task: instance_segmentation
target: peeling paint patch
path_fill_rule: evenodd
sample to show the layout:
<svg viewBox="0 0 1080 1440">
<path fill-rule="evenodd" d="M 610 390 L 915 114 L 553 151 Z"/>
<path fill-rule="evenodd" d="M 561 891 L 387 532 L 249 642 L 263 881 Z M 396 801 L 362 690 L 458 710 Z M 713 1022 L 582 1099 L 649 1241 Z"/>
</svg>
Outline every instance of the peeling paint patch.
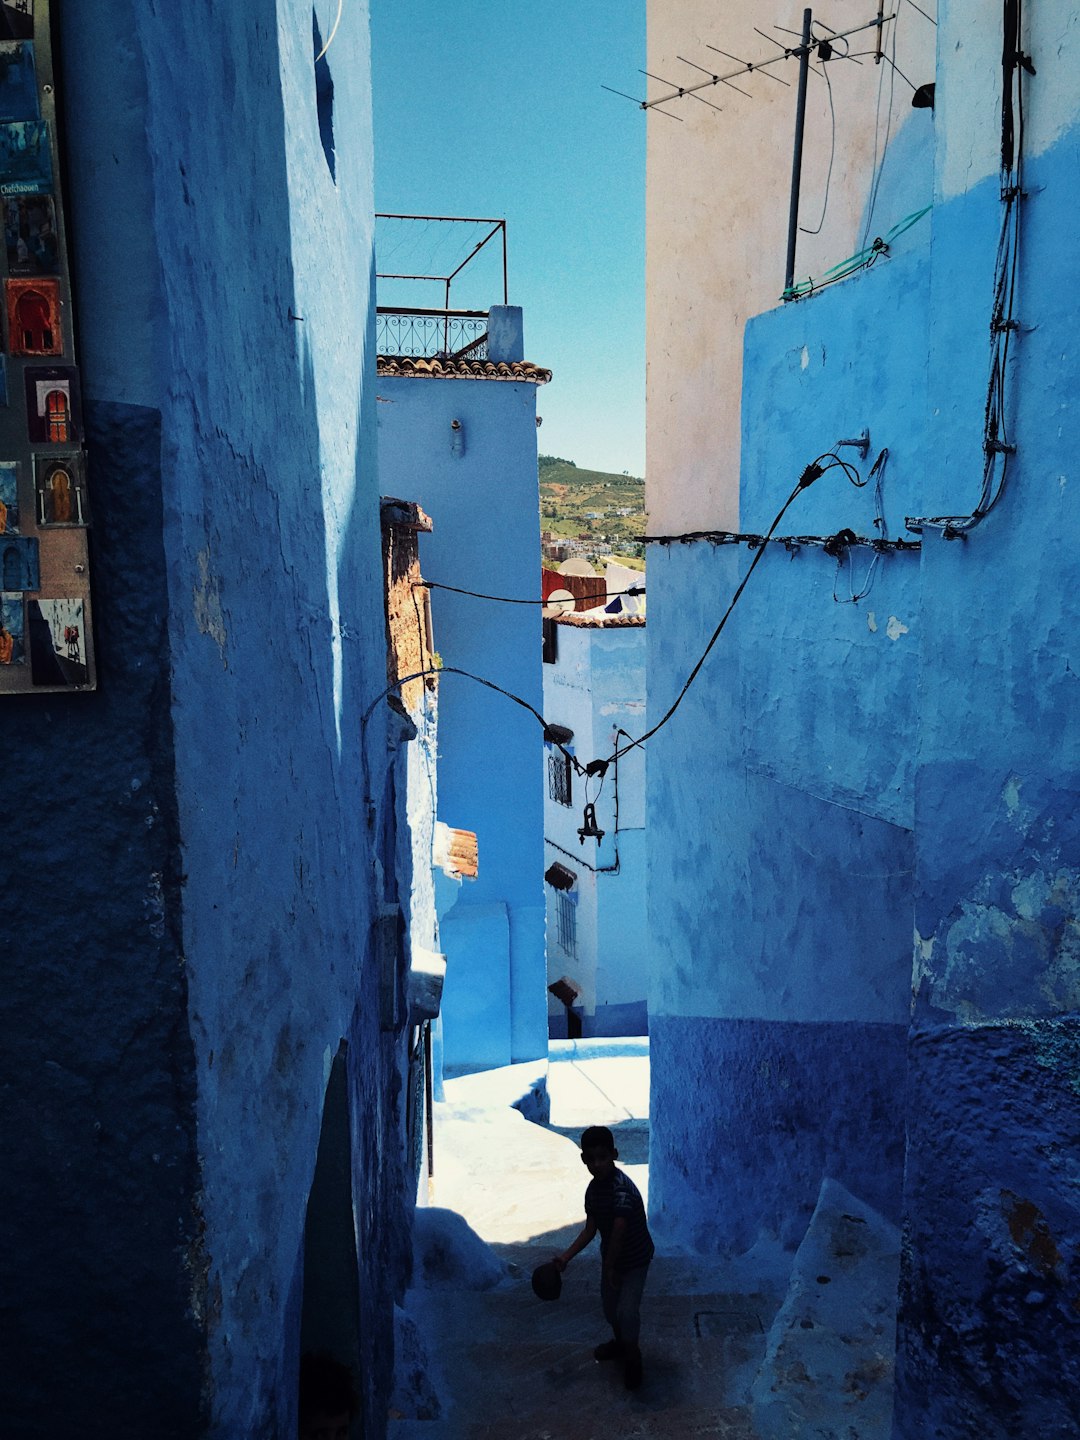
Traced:
<svg viewBox="0 0 1080 1440">
<path fill-rule="evenodd" d="M 912 975 L 912 992 L 913 1002 L 920 992 L 925 981 L 933 982 L 932 958 L 936 937 L 924 938 L 916 927 L 913 940 Z"/>
<path fill-rule="evenodd" d="M 1043 1013 L 1048 1009 L 1070 1012 L 1080 1007 L 1080 873 L 1061 868 L 1051 875 L 1043 871 L 986 876 L 963 903 L 942 938 L 944 962 L 938 996 L 966 1020 L 977 1021 L 989 1015 L 1011 1014 L 1018 1019 Z"/>
<path fill-rule="evenodd" d="M 220 597 L 220 578 L 210 569 L 210 553 L 208 545 L 197 553 L 198 580 L 193 588 L 193 614 L 200 633 L 210 635 L 218 645 L 223 664 L 227 668 L 226 648 L 227 637 Z"/>
<path fill-rule="evenodd" d="M 1033 1202 L 1016 1195 L 1008 1190 L 1001 1190 L 1001 1201 L 1013 1243 L 1022 1251 L 1029 1265 L 1044 1276 L 1056 1278 L 1061 1257 L 1046 1220 Z"/>
<path fill-rule="evenodd" d="M 160 940 L 165 935 L 165 905 L 162 873 L 156 871 L 151 874 L 146 896 L 144 900 L 144 908 L 151 935 Z"/>
<path fill-rule="evenodd" d="M 909 633 L 909 627 L 902 623 L 894 614 L 889 617 L 886 629 L 886 633 L 889 639 L 895 641 L 903 634 Z"/>
<path fill-rule="evenodd" d="M 1015 815 L 1019 807 L 1021 778 L 1014 774 L 1008 777 L 1002 790 L 1002 797 L 1009 815 Z"/>
<path fill-rule="evenodd" d="M 604 704 L 598 707 L 598 713 L 604 716 L 628 714 L 644 715 L 646 711 L 645 701 L 621 701 Z"/>
<path fill-rule="evenodd" d="M 809 365 L 809 349 L 804 345 L 801 351 L 800 363 L 801 369 L 805 371 Z"/>
<path fill-rule="evenodd" d="M 868 630 L 872 633 L 876 633 L 878 627 L 876 619 L 876 613 L 872 610 L 867 612 L 866 618 Z"/>
</svg>

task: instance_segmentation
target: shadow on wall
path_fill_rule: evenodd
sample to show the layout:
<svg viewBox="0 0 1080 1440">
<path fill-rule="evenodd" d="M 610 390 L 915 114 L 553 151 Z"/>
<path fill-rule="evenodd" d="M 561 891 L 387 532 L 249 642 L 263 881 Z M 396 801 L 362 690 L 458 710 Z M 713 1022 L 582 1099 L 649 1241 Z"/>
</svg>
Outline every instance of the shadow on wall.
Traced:
<svg viewBox="0 0 1080 1440">
<path fill-rule="evenodd" d="M 336 158 L 333 124 L 334 85 L 325 52 L 329 47 L 329 42 L 323 43 L 317 16 L 313 9 L 312 19 L 313 29 L 313 43 L 318 123 L 321 143 L 331 178 L 336 182 Z"/>
</svg>

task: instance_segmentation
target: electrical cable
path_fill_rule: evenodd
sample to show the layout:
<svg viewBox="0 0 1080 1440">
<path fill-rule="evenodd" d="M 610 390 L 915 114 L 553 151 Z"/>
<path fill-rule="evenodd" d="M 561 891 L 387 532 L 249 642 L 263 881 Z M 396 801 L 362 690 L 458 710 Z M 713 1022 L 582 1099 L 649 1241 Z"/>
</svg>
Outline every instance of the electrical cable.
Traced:
<svg viewBox="0 0 1080 1440">
<path fill-rule="evenodd" d="M 1014 316 L 1019 257 L 1021 203 L 1025 198 L 1023 186 L 1024 124 L 1024 86 L 1022 73 L 1036 74 L 1031 58 L 1022 50 L 1023 24 L 1022 0 L 1003 0 L 1002 101 L 1000 189 L 1002 216 L 997 249 L 995 253 L 989 370 L 984 414 L 982 479 L 978 501 L 968 515 L 906 518 L 907 529 L 919 534 L 926 528 L 939 529 L 947 540 L 963 538 L 995 508 L 1004 493 L 1010 458 L 1017 448 L 1010 440 L 1006 400 L 1007 370 L 1012 336 L 1020 327 Z"/>
<path fill-rule="evenodd" d="M 527 711 L 547 730 L 548 723 L 543 716 L 530 702 L 490 680 L 478 676 L 459 667 L 443 666 L 436 669 L 426 668 L 398 678 L 378 694 L 361 716 L 361 728 L 366 727 L 377 705 L 384 699 L 412 681 L 427 678 L 433 675 L 441 677 L 450 674 L 460 675 L 504 696 Z M 583 773 L 584 767 L 572 756 L 568 756 L 578 773 Z M 564 754 L 569 754 L 563 745 L 557 745 Z"/>
<path fill-rule="evenodd" d="M 878 95 L 875 109 L 874 162 L 873 178 L 867 204 L 867 213 L 863 228 L 862 243 L 866 245 L 871 229 L 886 156 L 891 137 L 895 84 L 895 70 L 890 66 L 890 82 L 885 135 L 879 159 L 878 146 L 880 127 L 880 117 L 885 71 L 879 73 Z M 894 15 L 890 41 L 893 59 L 896 53 L 899 11 Z"/>
<path fill-rule="evenodd" d="M 545 835 L 544 843 L 568 858 L 576 864 L 594 874 L 620 874 L 620 866 L 617 855 L 615 864 L 608 866 L 593 866 L 578 854 L 565 848 Z"/>
<path fill-rule="evenodd" d="M 883 53 L 882 57 L 905 82 L 913 92 L 913 94 L 917 92 L 918 88 L 891 58 L 889 55 Z"/>
<path fill-rule="evenodd" d="M 832 468 L 842 468 L 847 472 L 855 468 L 831 452 L 824 452 L 805 468 L 796 485 L 774 518 L 751 562 L 707 644 L 675 699 L 658 722 L 639 737 L 631 740 L 621 753 L 640 746 L 653 737 L 675 714 L 716 643 L 759 562 L 767 550 L 767 542 L 771 539 L 783 516 L 799 494 Z M 832 463 L 822 465 L 826 459 Z"/>
<path fill-rule="evenodd" d="M 810 235 L 820 234 L 826 217 L 836 146 L 836 120 L 834 100 L 827 62 L 823 61 L 821 72 L 827 84 L 831 126 L 830 155 L 825 186 L 822 210 L 817 227 L 813 228 L 799 226 L 800 232 Z"/>
<path fill-rule="evenodd" d="M 432 581 L 422 580 L 417 582 L 415 588 L 437 589 L 475 598 L 509 604 L 533 606 L 547 606 L 551 604 L 550 598 L 546 599 L 516 598 L 477 592 Z M 645 586 L 633 586 L 624 591 L 606 592 L 606 600 L 624 596 L 640 596 L 646 593 Z M 602 576 L 597 576 L 597 580 L 603 580 Z M 598 601 L 599 605 L 606 601 Z M 587 579 L 591 577 L 580 577 Z"/>
<path fill-rule="evenodd" d="M 679 543 L 706 542 L 718 545 L 733 544 L 746 544 L 755 549 L 767 543 L 773 546 L 782 546 L 792 553 L 803 547 L 827 548 L 837 540 L 836 535 L 777 535 L 766 542 L 761 534 L 720 531 L 697 531 L 678 534 L 642 537 L 644 543 L 666 545 Z M 907 551 L 916 551 L 921 548 L 920 541 L 900 538 L 883 540 L 877 537 L 858 536 L 848 531 L 847 545 L 854 547 L 868 547 L 883 553 Z"/>
<path fill-rule="evenodd" d="M 938 22 L 935 18 L 929 15 L 927 11 L 923 10 L 914 0 L 907 0 L 908 3 L 921 15 L 936 27 Z"/>
<path fill-rule="evenodd" d="M 507 698 L 530 713 L 544 729 L 545 736 L 566 758 L 578 775 L 602 773 L 615 758 L 615 754 L 603 760 L 594 760 L 586 767 L 560 742 L 551 737 L 549 722 L 530 702 L 493 682 L 456 666 L 443 666 L 434 672 L 427 668 L 399 678 L 381 691 L 362 714 L 360 723 L 362 734 L 379 703 L 411 681 L 426 678 L 435 672 L 440 676 L 451 674 L 463 676 Z M 641 745 L 664 725 L 676 711 L 712 649 L 767 547 L 761 544 L 704 651 L 672 705 L 659 722 L 644 735 L 633 741 L 619 753 Z M 840 467 L 847 475 L 855 468 L 831 452 L 825 452 L 806 466 L 795 487 L 775 517 L 764 539 L 770 539 L 787 510 L 800 493 L 829 470 Z"/>
<path fill-rule="evenodd" d="M 344 0 L 338 0 L 338 5 L 337 14 L 329 36 L 322 49 L 314 59 L 316 64 L 324 57 L 335 37 L 342 18 L 344 6 Z"/>
<path fill-rule="evenodd" d="M 882 448 L 865 480 L 860 481 L 863 486 L 876 476 L 874 497 L 875 503 L 874 527 L 879 531 L 878 542 L 873 547 L 875 552 L 869 564 L 861 586 L 856 593 L 853 581 L 854 563 L 853 548 L 851 544 L 845 544 L 837 556 L 837 567 L 833 582 L 832 597 L 835 603 L 857 603 L 866 597 L 872 590 L 878 566 L 888 541 L 888 532 L 883 503 L 883 479 L 889 452 L 887 448 Z M 836 587 L 847 559 L 849 597 L 845 599 L 836 593 Z"/>
<path fill-rule="evenodd" d="M 783 292 L 782 299 L 789 300 L 804 298 L 861 270 L 871 266 L 883 255 L 887 255 L 892 242 L 931 211 L 932 206 L 928 205 L 904 218 L 891 228 L 884 237 L 876 237 L 872 244 L 864 247 L 851 256 L 839 262 L 828 270 L 817 281 L 810 277 L 795 284 Z"/>
<path fill-rule="evenodd" d="M 800 493 L 832 469 L 840 469 L 854 486 L 862 488 L 876 471 L 883 467 L 886 451 L 881 452 L 870 473 L 864 479 L 853 465 L 832 451 L 825 451 L 807 465 L 763 536 L 753 537 L 758 542 L 753 558 L 701 654 L 672 703 L 658 722 L 636 739 L 623 730 L 617 731 L 613 754 L 583 764 L 552 732 L 552 726 L 531 702 L 488 679 L 456 666 L 443 666 L 435 670 L 427 668 L 399 678 L 381 691 L 362 714 L 360 724 L 362 736 L 379 702 L 414 680 L 426 679 L 432 675 L 459 675 L 503 696 L 528 712 L 542 726 L 545 740 L 561 753 L 579 776 L 585 777 L 586 805 L 594 804 L 602 790 L 607 768 L 630 750 L 643 746 L 674 716 L 720 636 L 785 514 Z M 600 785 L 592 802 L 588 797 L 588 779 L 600 777 Z M 624 748 L 617 743 L 620 733 L 630 741 Z M 898 546 L 905 543 L 880 540 L 880 544 L 894 543 Z M 841 536 L 857 539 L 849 532 L 841 532 Z M 418 630 L 420 626 L 419 610 L 416 606 Z M 914 542 L 908 542 L 908 548 L 915 548 Z"/>
</svg>

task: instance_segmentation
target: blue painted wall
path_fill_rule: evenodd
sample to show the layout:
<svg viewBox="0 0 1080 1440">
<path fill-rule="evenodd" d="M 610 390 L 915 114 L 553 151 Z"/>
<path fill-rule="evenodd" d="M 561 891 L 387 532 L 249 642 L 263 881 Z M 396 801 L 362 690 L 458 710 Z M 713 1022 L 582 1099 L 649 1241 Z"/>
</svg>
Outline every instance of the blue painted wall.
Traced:
<svg viewBox="0 0 1080 1440">
<path fill-rule="evenodd" d="M 826 1174 L 839 1180 L 895 1220 L 900 1216 L 904 1128 L 904 1062 L 910 987 L 914 714 L 918 672 L 918 557 L 883 555 L 865 601 L 850 604 L 849 570 L 817 546 L 766 553 L 718 646 L 675 717 L 650 743 L 649 898 L 654 975 L 650 1003 L 654 1088 L 651 1202 L 665 1238 L 697 1248 L 746 1249 L 760 1238 L 798 1244 Z M 771 312 L 748 325 L 744 358 L 742 529 L 766 531 L 809 460 L 868 425 L 875 445 L 890 447 L 883 500 L 893 536 L 919 499 L 925 409 L 926 265 L 915 253 L 797 306 Z M 695 544 L 650 550 L 650 718 L 663 713 L 690 671 L 753 553 L 742 547 Z M 780 534 L 875 533 L 872 495 L 832 471 L 792 505 Z M 862 588 L 868 559 L 865 550 L 854 555 L 855 590 Z M 879 356 L 864 367 L 862 350 L 871 327 Z"/>
<path fill-rule="evenodd" d="M 898 1440 L 1077 1433 L 1080 1237 L 1076 1206 L 1078 953 L 1080 733 L 1076 694 L 1075 252 L 1063 244 L 1080 167 L 1071 53 L 1050 19 L 1030 22 L 1039 83 L 1031 85 L 1017 317 L 1027 326 L 1014 343 L 1008 406 L 1017 449 L 1001 504 L 963 541 L 926 531 L 921 555 L 882 556 L 865 599 L 845 604 L 866 579 L 867 551 L 855 551 L 853 572 L 818 549 L 770 550 L 676 719 L 649 744 L 650 928 L 656 962 L 651 1003 L 653 1075 L 651 1205 L 663 1237 L 707 1249 L 744 1249 L 760 1238 L 797 1244 L 822 1177 L 830 1174 L 905 1227 L 894 1429 Z M 979 498 L 993 260 L 1001 215 L 997 175 L 978 181 L 1000 58 L 1001 8 L 956 0 L 940 10 L 936 205 L 889 261 L 807 301 L 762 315 L 746 327 L 741 527 L 764 531 L 809 459 L 865 426 L 890 453 L 883 495 L 890 536 L 909 514 L 965 513 Z M 749 558 L 745 548 L 697 545 L 650 551 L 650 710 L 662 713 L 701 650 Z M 796 502 L 781 529 L 789 533 L 874 532 L 871 487 L 854 491 L 833 471 Z"/>
<path fill-rule="evenodd" d="M 477 1068 L 543 1057 L 547 1047 L 542 828 L 543 736 L 537 721 L 514 703 L 461 676 L 447 674 L 439 680 L 439 819 L 478 835 L 480 877 L 452 889 L 440 883 L 443 947 L 448 962 L 443 1021 L 444 1062 L 447 1068 Z M 378 376 L 379 465 L 382 493 L 416 499 L 433 519 L 434 532 L 424 540 L 423 567 L 425 579 L 489 594 L 523 597 L 538 593 L 539 509 L 536 457 L 536 385 L 527 381 Z M 478 674 L 542 709 L 539 608 L 503 605 L 435 590 L 431 598 L 435 646 L 445 665 Z M 470 908 L 504 907 L 505 924 L 480 924 Z M 480 1028 L 470 1020 L 482 1012 L 492 1023 Z"/>
<path fill-rule="evenodd" d="M 912 1100 L 906 1186 L 907 1240 L 902 1278 L 896 1434 L 903 1437 L 977 1432 L 990 1437 L 1075 1433 L 1080 1427 L 1080 1229 L 1075 1194 L 1080 1095 L 1077 1090 L 1080 876 L 1080 729 L 1076 693 L 1076 535 L 1080 502 L 1076 469 L 1076 257 L 1060 240 L 1060 225 L 1073 206 L 1080 163 L 1080 137 L 1075 127 L 1026 166 L 1018 316 L 1030 326 L 1015 351 L 1013 417 L 1018 448 L 1003 501 L 967 542 L 926 541 L 923 557 L 923 698 L 918 750 L 915 1004 L 910 1061 Z M 985 358 L 986 293 L 955 286 L 972 250 L 994 244 L 1000 207 L 993 180 L 942 207 L 934 226 L 934 283 L 950 293 L 947 321 L 932 336 L 929 376 L 940 403 L 931 428 L 935 449 L 950 461 L 930 502 L 949 511 L 974 502 L 979 476 L 977 396 L 954 380 Z M 1038 69 L 1053 84 L 1053 54 L 1043 52 Z"/>
<path fill-rule="evenodd" d="M 12 862 L 5 936 L 18 979 L 4 988 L 9 1080 L 20 1092 L 21 1140 L 4 1147 L 22 1241 L 6 1255 L 23 1348 L 9 1353 L 8 1433 L 34 1435 L 45 1405 L 51 1429 L 91 1436 L 294 1435 L 305 1216 L 331 1059 L 347 1041 L 363 1397 L 370 1434 L 383 1423 L 391 1357 L 385 1339 L 393 1292 L 406 1273 L 408 1215 L 401 1138 L 401 1038 L 379 1030 L 378 979 L 369 926 L 393 879 L 395 797 L 376 764 L 367 808 L 358 718 L 386 681 L 371 344 L 371 159 L 366 6 L 350 5 L 330 53 L 336 182 L 320 139 L 310 5 L 230 0 L 209 12 L 100 2 L 60 5 L 75 286 L 94 506 L 94 577 L 101 687 L 97 695 L 8 702 L 8 751 L 21 757 L 7 793 L 32 820 Z M 325 36 L 336 8 L 320 0 L 315 9 Z"/>
</svg>

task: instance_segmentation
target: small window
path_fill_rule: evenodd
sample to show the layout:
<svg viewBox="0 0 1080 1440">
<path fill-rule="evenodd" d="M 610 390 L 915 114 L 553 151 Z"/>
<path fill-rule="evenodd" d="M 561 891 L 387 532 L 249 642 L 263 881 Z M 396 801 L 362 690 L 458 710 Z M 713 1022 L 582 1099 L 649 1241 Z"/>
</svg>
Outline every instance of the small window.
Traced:
<svg viewBox="0 0 1080 1440">
<path fill-rule="evenodd" d="M 550 617 L 543 617 L 542 622 L 542 661 L 546 664 L 556 664 L 558 657 L 558 628 L 556 620 Z"/>
<path fill-rule="evenodd" d="M 569 893 L 564 891 L 557 891 L 555 898 L 557 940 L 560 947 L 568 957 L 576 957 L 576 906 Z"/>
<path fill-rule="evenodd" d="M 553 750 L 548 757 L 548 793 L 551 800 L 569 808 L 572 804 L 572 775 L 570 757 L 561 750 Z"/>
</svg>

